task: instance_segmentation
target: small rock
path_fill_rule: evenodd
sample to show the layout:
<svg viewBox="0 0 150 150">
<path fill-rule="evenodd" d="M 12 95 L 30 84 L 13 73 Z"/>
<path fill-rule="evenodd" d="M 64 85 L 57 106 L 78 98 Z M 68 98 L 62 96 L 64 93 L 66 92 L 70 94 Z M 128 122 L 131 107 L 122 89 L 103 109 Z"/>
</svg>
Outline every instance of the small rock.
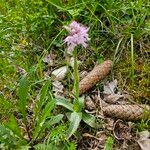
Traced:
<svg viewBox="0 0 150 150">
<path fill-rule="evenodd" d="M 66 66 L 62 66 L 64 67 L 61 67 L 53 71 L 52 74 L 53 75 L 55 76 L 57 80 L 63 80 L 65 77 L 67 73 L 68 69 L 68 67 Z"/>
</svg>

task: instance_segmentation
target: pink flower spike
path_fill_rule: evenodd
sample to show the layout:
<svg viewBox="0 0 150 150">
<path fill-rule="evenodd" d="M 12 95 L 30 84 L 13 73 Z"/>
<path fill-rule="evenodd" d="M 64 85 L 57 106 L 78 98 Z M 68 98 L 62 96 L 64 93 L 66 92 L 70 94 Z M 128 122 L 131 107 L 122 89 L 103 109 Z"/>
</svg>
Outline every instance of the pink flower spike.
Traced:
<svg viewBox="0 0 150 150">
<path fill-rule="evenodd" d="M 90 39 L 88 34 L 89 28 L 86 27 L 80 24 L 75 21 L 74 21 L 68 26 L 64 26 L 65 29 L 69 32 L 69 36 L 68 36 L 64 39 L 64 43 L 67 43 L 68 48 L 69 49 L 67 50 L 72 52 L 76 46 L 81 45 L 86 48 L 87 47 L 87 43 Z"/>
</svg>

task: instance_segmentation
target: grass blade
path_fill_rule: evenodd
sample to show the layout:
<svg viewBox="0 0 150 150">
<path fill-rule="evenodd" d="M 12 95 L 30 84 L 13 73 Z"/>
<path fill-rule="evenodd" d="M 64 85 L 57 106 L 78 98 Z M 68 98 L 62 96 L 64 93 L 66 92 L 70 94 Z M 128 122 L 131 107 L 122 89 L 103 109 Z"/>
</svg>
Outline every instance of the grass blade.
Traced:
<svg viewBox="0 0 150 150">
<path fill-rule="evenodd" d="M 28 94 L 29 84 L 26 78 L 24 77 L 20 80 L 19 89 L 19 93 L 18 94 L 19 98 L 19 102 L 18 103 L 19 109 L 23 117 L 24 122 L 26 122 L 26 110 L 27 100 Z"/>
<path fill-rule="evenodd" d="M 113 141 L 112 137 L 108 137 L 107 141 L 106 141 L 104 149 L 107 150 L 112 150 L 113 146 Z"/>
<path fill-rule="evenodd" d="M 133 34 L 131 34 L 131 75 L 132 87 L 134 83 L 134 76 L 135 78 L 134 73 L 134 63 L 135 65 L 134 58 L 134 54 L 133 41 Z"/>
<path fill-rule="evenodd" d="M 36 111 L 35 112 L 35 118 L 36 118 L 40 111 L 42 107 L 45 102 L 47 93 L 49 86 L 49 81 L 47 81 L 43 86 L 40 92 L 40 98 L 38 102 Z"/>
<path fill-rule="evenodd" d="M 50 115 L 51 110 L 53 109 L 55 105 L 55 102 L 52 98 L 46 105 L 42 112 L 40 117 L 39 118 L 36 126 L 33 134 L 33 139 L 36 139 L 39 134 L 40 134 L 42 127 L 45 122 L 46 118 Z"/>
<path fill-rule="evenodd" d="M 63 11 L 67 11 L 67 9 L 63 8 L 65 7 L 60 6 L 58 2 L 60 1 L 55 2 L 57 1 L 55 0 L 56 1 L 50 0 L 46 0 L 46 1 L 55 7 L 59 10 Z"/>
</svg>

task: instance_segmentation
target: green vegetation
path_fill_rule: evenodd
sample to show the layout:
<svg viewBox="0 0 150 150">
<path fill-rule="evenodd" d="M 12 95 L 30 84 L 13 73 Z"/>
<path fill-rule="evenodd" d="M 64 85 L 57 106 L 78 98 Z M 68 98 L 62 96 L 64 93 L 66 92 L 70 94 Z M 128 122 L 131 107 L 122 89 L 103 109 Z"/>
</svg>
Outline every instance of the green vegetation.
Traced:
<svg viewBox="0 0 150 150">
<path fill-rule="evenodd" d="M 94 115 L 87 114 L 84 110 L 84 102 L 83 98 L 79 97 L 77 88 L 78 82 L 78 70 L 76 70 L 76 95 L 74 95 L 74 99 L 78 100 L 78 104 L 74 103 L 69 99 L 56 99 L 52 89 L 52 83 L 53 79 L 50 74 L 47 77 L 46 73 L 67 64 L 66 53 L 66 45 L 64 45 L 63 40 L 68 34 L 62 26 L 67 25 L 72 21 L 75 20 L 85 25 L 90 28 L 89 33 L 90 40 L 89 45 L 86 49 L 78 48 L 78 59 L 81 63 L 77 69 L 90 71 L 96 63 L 100 63 L 107 59 L 113 60 L 113 68 L 109 79 L 117 79 L 120 88 L 132 95 L 134 101 L 143 104 L 150 104 L 150 42 L 150 4 L 149 0 L 129 0 L 125 1 L 119 0 L 53 0 L 0 0 L 0 148 L 7 149 L 26 149 L 33 148 L 38 150 L 61 149 L 75 150 L 78 146 L 78 141 L 82 135 L 81 133 L 85 127 L 96 132 L 94 128 L 96 124 Z M 72 78 L 73 71 L 69 67 L 69 72 L 64 81 L 69 97 L 74 86 Z M 140 131 L 145 129 L 150 130 L 150 121 L 141 121 L 136 124 L 135 131 Z M 54 61 L 54 65 L 50 66 L 42 61 L 47 54 L 52 54 Z M 114 139 L 109 137 L 105 145 L 110 150 L 114 143 Z M 101 85 L 96 88 L 101 89 Z"/>
</svg>

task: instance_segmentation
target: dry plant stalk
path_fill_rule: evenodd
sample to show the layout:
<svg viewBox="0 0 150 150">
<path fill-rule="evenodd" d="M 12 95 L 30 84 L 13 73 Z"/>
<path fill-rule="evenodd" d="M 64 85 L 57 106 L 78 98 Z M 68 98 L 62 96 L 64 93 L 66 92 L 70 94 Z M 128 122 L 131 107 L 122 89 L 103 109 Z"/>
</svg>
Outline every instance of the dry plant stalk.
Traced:
<svg viewBox="0 0 150 150">
<path fill-rule="evenodd" d="M 106 60 L 108 61 L 103 61 L 105 62 L 99 65 L 94 67 L 94 68 L 90 73 L 89 71 L 88 75 L 83 78 L 79 83 L 79 93 L 80 95 L 84 93 L 94 86 L 97 83 L 102 79 L 108 74 L 112 67 L 112 61 L 110 60 Z"/>
<path fill-rule="evenodd" d="M 109 105 L 105 107 L 103 107 L 103 111 L 104 115 L 106 115 L 110 117 L 114 117 L 125 120 L 135 121 L 141 119 L 145 119 L 149 117 L 150 117 L 150 106 L 146 105 Z"/>
</svg>

